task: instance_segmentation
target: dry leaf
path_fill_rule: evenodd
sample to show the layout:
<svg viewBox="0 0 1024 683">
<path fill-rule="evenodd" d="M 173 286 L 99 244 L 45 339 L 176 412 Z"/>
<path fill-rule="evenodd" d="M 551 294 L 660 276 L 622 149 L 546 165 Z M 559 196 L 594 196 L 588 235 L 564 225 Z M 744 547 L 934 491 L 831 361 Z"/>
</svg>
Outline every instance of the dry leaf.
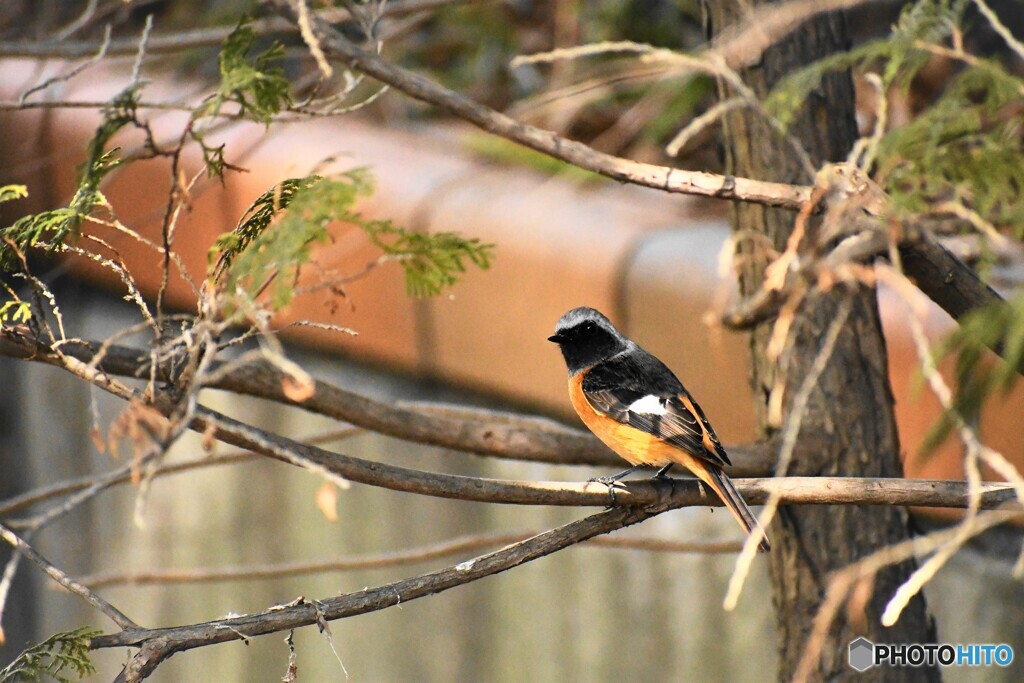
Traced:
<svg viewBox="0 0 1024 683">
<path fill-rule="evenodd" d="M 106 451 L 106 447 L 99 430 L 98 426 L 93 425 L 90 430 L 90 436 L 98 452 L 103 453 Z"/>
<path fill-rule="evenodd" d="M 315 382 L 307 373 L 300 376 L 284 375 L 282 379 L 282 389 L 286 397 L 290 400 L 297 402 L 303 402 L 311 398 L 315 393 Z"/>
<path fill-rule="evenodd" d="M 856 582 L 847 603 L 847 611 L 848 621 L 855 631 L 864 633 L 867 629 L 867 616 L 866 609 L 874 591 L 874 574 L 863 577 Z"/>
<path fill-rule="evenodd" d="M 318 489 L 315 495 L 316 505 L 326 519 L 332 522 L 338 522 L 337 507 L 337 489 L 335 485 L 329 482 L 324 482 Z"/>
<path fill-rule="evenodd" d="M 770 263 L 765 270 L 764 283 L 763 288 L 769 291 L 780 291 L 784 288 L 787 273 L 797 256 L 796 251 L 787 251 Z"/>
<path fill-rule="evenodd" d="M 789 332 L 794 321 L 796 312 L 804 297 L 802 292 L 793 292 L 780 310 L 776 319 L 771 336 L 766 348 L 766 356 L 773 361 L 779 359 L 789 337 Z"/>
<path fill-rule="evenodd" d="M 215 435 L 216 433 L 216 425 L 211 421 L 203 431 L 201 443 L 204 451 L 213 456 L 216 443 Z"/>
<path fill-rule="evenodd" d="M 783 421 L 783 399 L 785 392 L 784 386 L 781 382 L 777 382 L 773 388 L 769 396 L 767 421 L 769 426 L 775 428 L 781 428 Z"/>
<path fill-rule="evenodd" d="M 133 460 L 132 483 L 139 484 L 139 473 L 137 469 L 137 462 L 147 447 L 155 441 L 161 441 L 167 439 L 170 429 L 170 424 L 167 418 L 154 408 L 139 401 L 132 401 L 127 408 L 111 422 L 108 432 L 108 444 L 112 454 L 115 458 L 119 456 L 119 442 L 124 439 L 130 440 L 133 447 Z"/>
</svg>

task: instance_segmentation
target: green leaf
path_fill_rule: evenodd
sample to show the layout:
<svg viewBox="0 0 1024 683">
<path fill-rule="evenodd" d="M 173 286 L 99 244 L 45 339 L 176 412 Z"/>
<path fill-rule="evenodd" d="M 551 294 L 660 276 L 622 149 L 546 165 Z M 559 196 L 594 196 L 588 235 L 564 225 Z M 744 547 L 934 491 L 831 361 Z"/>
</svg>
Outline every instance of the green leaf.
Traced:
<svg viewBox="0 0 1024 683">
<path fill-rule="evenodd" d="M 71 631 L 58 633 L 20 653 L 11 663 L 0 672 L 0 683 L 53 680 L 63 683 L 71 683 L 72 679 L 67 674 L 75 674 L 78 680 L 96 671 L 89 657 L 89 645 L 91 640 L 103 632 L 90 627 L 83 627 Z"/>
<path fill-rule="evenodd" d="M 489 269 L 493 256 L 494 245 L 486 244 L 475 238 L 466 238 L 454 232 L 426 233 L 412 232 L 396 227 L 388 221 L 367 221 L 361 224 L 373 242 L 387 254 L 396 258 L 405 270 L 407 291 L 411 296 L 420 297 L 436 295 L 453 285 L 465 271 L 467 261 L 483 270 Z"/>
<path fill-rule="evenodd" d="M 0 203 L 28 197 L 27 187 L 23 185 L 8 185 L 0 187 Z"/>
<path fill-rule="evenodd" d="M 241 115 L 255 121 L 269 125 L 274 115 L 291 105 L 290 84 L 279 63 L 284 56 L 284 46 L 275 40 L 265 51 L 251 55 L 258 38 L 250 26 L 251 17 L 244 17 L 225 40 L 219 56 L 220 83 L 217 93 L 204 109 L 203 114 L 216 116 L 225 102 L 233 102 L 239 106 Z"/>
<path fill-rule="evenodd" d="M 16 324 L 20 322 L 28 322 L 31 317 L 31 307 L 28 302 L 20 301 L 7 301 L 0 308 L 0 323 L 7 323 L 12 322 Z"/>
</svg>

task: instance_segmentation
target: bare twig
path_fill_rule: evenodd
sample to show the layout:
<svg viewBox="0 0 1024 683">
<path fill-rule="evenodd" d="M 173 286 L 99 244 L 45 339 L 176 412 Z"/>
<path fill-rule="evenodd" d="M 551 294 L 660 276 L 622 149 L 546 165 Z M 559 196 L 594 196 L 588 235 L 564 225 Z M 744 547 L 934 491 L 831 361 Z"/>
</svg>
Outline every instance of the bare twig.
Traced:
<svg viewBox="0 0 1024 683">
<path fill-rule="evenodd" d="M 665 148 L 666 154 L 675 157 L 686 148 L 690 141 L 710 126 L 716 123 L 728 113 L 746 105 L 746 100 L 740 97 L 732 97 L 717 103 L 702 114 L 691 121 L 675 135 Z"/>
<path fill-rule="evenodd" d="M 138 49 L 132 71 L 132 75 L 129 88 L 137 88 L 141 81 L 141 70 L 146 54 L 146 50 L 148 42 L 153 25 L 153 14 L 148 14 L 146 18 L 143 30 L 139 40 Z"/>
<path fill-rule="evenodd" d="M 3 573 L 0 577 L 0 647 L 6 644 L 6 639 L 3 627 L 3 616 L 14 577 L 17 571 L 23 556 L 19 550 L 14 549 L 5 565 Z"/>
<path fill-rule="evenodd" d="M 59 40 L 48 42 L 32 41 L 0 42 L 0 55 L 7 57 L 70 59 L 80 58 L 95 54 L 100 48 L 100 44 L 95 42 Z M 153 37 L 147 51 L 152 54 L 178 53 L 195 48 L 220 46 L 233 30 L 235 26 L 222 26 L 181 32 Z M 478 3 L 483 0 L 394 0 L 381 5 L 383 16 L 392 18 L 436 10 L 447 6 Z M 268 35 L 294 33 L 296 29 L 294 24 L 278 18 L 256 20 L 251 26 L 257 35 Z M 138 53 L 138 41 L 133 39 L 112 40 L 106 54 L 113 56 L 132 56 Z M 348 11 L 342 8 L 329 8 L 317 13 L 332 24 L 350 19 Z"/>
<path fill-rule="evenodd" d="M 86 7 L 80 15 L 73 21 L 57 31 L 55 37 L 58 41 L 62 41 L 66 40 L 90 23 L 95 15 L 99 0 L 88 0 Z"/>
<path fill-rule="evenodd" d="M 592 537 L 635 524 L 669 509 L 671 504 L 651 508 L 616 508 L 592 515 L 499 550 L 437 571 L 349 594 L 311 602 L 307 601 L 268 610 L 257 614 L 168 629 L 134 629 L 93 639 L 91 648 L 138 646 L 144 647 L 128 665 L 122 679 L 126 681 L 139 681 L 146 677 L 167 657 L 177 652 L 222 642 L 289 630 L 299 627 L 375 611 L 454 588 L 507 570 L 547 555 Z"/>
<path fill-rule="evenodd" d="M 820 656 L 830 628 L 850 593 L 861 581 L 869 579 L 886 567 L 932 551 L 938 547 L 951 541 L 961 532 L 955 527 L 904 541 L 881 549 L 837 571 L 830 576 L 824 599 L 814 620 L 813 629 L 793 679 L 795 683 L 803 683 L 810 680 Z M 978 516 L 972 530 L 974 535 L 1002 523 L 1022 519 L 1019 513 L 991 512 Z"/>
<path fill-rule="evenodd" d="M 852 308 L 852 300 L 849 296 L 844 298 L 826 333 L 821 346 L 808 373 L 803 379 L 795 396 L 783 432 L 783 437 L 776 469 L 776 477 L 785 477 L 789 469 L 812 392 L 831 358 L 837 341 Z M 759 528 L 747 536 L 744 546 L 737 560 L 735 569 L 730 579 L 723 605 L 727 612 L 735 609 L 765 529 L 769 526 L 780 505 L 780 495 L 772 494 L 766 502 L 764 509 L 758 517 Z"/>
<path fill-rule="evenodd" d="M 325 53 L 333 56 L 416 99 L 432 104 L 487 131 L 580 167 L 617 180 L 671 192 L 741 200 L 798 209 L 809 195 L 809 188 L 685 170 L 636 162 L 599 152 L 581 143 L 563 138 L 552 132 L 522 123 L 422 77 L 389 64 L 376 55 L 359 49 L 332 27 L 317 17 L 312 17 L 311 25 Z M 296 20 L 293 8 L 284 0 L 273 0 L 271 4 L 280 12 Z"/>
<path fill-rule="evenodd" d="M 47 89 L 52 85 L 59 82 L 66 82 L 103 60 L 107 55 L 110 44 L 112 27 L 108 24 L 105 29 L 104 38 L 99 48 L 92 58 L 73 68 L 67 72 L 49 79 L 28 89 L 21 94 L 19 98 L 19 103 L 25 103 L 29 96 L 37 92 Z"/>
<path fill-rule="evenodd" d="M 1003 23 L 995 13 L 984 0 L 972 0 L 980 12 L 990 24 L 995 32 L 1005 41 L 1007 45 L 1020 59 L 1024 60 L 1024 43 L 1021 43 Z"/>
<path fill-rule="evenodd" d="M 159 570 L 132 573 L 110 572 L 81 577 L 80 581 L 94 589 L 116 585 L 160 585 L 245 580 L 258 580 L 334 572 L 385 568 L 420 563 L 439 558 L 490 547 L 510 545 L 535 536 L 540 532 L 530 532 L 483 534 L 448 540 L 420 548 L 326 561 L 302 561 L 268 565 L 189 570 Z M 585 542 L 585 546 L 667 553 L 720 554 L 738 552 L 743 545 L 737 541 L 705 542 L 682 542 L 650 538 L 596 537 Z"/>
<path fill-rule="evenodd" d="M 590 484 L 567 484 L 559 482 L 519 482 L 440 474 L 398 467 L 335 453 L 275 435 L 199 406 L 189 426 L 199 432 L 282 461 L 328 471 L 350 481 L 437 497 L 511 504 L 583 506 L 608 504 L 607 487 Z M 773 490 L 779 493 L 781 502 L 789 504 L 875 504 L 965 507 L 967 488 L 963 482 L 947 482 L 840 478 L 836 479 L 791 477 L 784 479 L 737 479 L 736 484 L 745 499 L 754 504 L 762 503 Z M 706 496 L 693 481 L 675 480 L 669 484 L 653 481 L 631 482 L 616 492 L 617 503 L 624 505 L 648 505 L 668 500 L 674 505 L 718 505 L 721 501 Z M 33 359 L 65 367 L 103 389 L 130 400 L 139 400 L 135 392 L 98 371 L 89 372 L 86 363 L 39 350 Z M 983 491 L 982 507 L 1000 507 L 1015 497 L 1013 489 L 1004 485 L 990 484 Z M 672 489 L 666 498 L 665 487 Z"/>
<path fill-rule="evenodd" d="M 53 498 L 67 495 L 89 488 L 104 479 L 108 475 L 104 474 L 60 482 L 32 490 L 0 502 L 0 517 L 6 517 L 27 508 Z M 166 476 L 214 466 L 228 465 L 251 460 L 258 455 L 249 451 L 239 451 L 220 455 L 205 456 L 179 463 L 161 465 L 154 473 L 154 477 Z M 323 433 L 303 440 L 304 443 L 317 444 L 337 441 L 362 432 L 359 428 L 349 427 Z M 110 479 L 109 485 L 117 485 L 128 483 L 131 477 L 131 467 L 127 467 L 117 470 L 116 475 Z"/>
<path fill-rule="evenodd" d="M 140 628 L 137 624 L 112 605 L 89 589 L 66 574 L 38 553 L 26 542 L 6 526 L 0 525 L 0 536 L 18 552 L 36 564 L 52 579 L 68 591 L 80 597 L 109 618 L 116 624 L 124 629 L 136 629 Z"/>
<path fill-rule="evenodd" d="M 465 417 L 438 414 L 434 409 L 420 412 L 377 401 L 341 389 L 321 381 L 316 382 L 314 395 L 302 402 L 292 401 L 283 390 L 284 374 L 263 362 L 235 368 L 230 374 L 221 376 L 220 371 L 224 364 L 211 364 L 209 387 L 292 405 L 373 431 L 409 441 L 439 446 L 450 449 L 529 461 L 559 464 L 617 467 L 622 462 L 593 436 L 576 430 L 551 430 L 531 417 L 495 419 L 491 412 L 462 409 Z M 170 381 L 173 367 L 170 359 L 164 359 L 154 368 L 145 351 L 116 345 L 107 346 L 100 361 L 96 363 L 98 342 L 80 342 L 63 345 L 62 354 L 94 364 L 105 373 L 142 378 L 150 374 L 163 381 Z M 0 330 L 0 354 L 55 364 L 60 364 L 42 344 L 13 330 Z M 762 446 L 729 445 L 736 466 L 729 473 L 739 475 L 764 474 L 772 470 L 773 456 Z"/>
</svg>

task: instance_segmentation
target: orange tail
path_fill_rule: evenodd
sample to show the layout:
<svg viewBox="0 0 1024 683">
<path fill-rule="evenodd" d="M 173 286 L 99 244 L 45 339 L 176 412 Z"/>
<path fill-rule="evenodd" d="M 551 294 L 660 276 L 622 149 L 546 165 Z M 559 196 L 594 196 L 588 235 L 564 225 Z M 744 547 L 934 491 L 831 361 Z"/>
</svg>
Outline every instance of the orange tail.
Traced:
<svg viewBox="0 0 1024 683">
<path fill-rule="evenodd" d="M 761 537 L 758 548 L 762 552 L 769 552 L 771 548 L 766 535 L 760 528 L 755 517 L 729 478 L 719 468 L 712 466 L 703 466 L 696 474 L 715 491 L 735 518 L 748 534 L 757 532 Z"/>
</svg>

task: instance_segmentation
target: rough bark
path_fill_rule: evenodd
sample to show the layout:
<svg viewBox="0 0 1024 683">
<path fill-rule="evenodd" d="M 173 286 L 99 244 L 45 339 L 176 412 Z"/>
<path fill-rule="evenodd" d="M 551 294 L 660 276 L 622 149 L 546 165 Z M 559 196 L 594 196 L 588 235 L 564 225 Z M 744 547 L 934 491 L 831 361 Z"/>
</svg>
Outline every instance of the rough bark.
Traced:
<svg viewBox="0 0 1024 683">
<path fill-rule="evenodd" d="M 759 325 L 751 334 L 752 379 L 761 429 L 768 435 L 773 431 L 767 422 L 767 399 L 779 373 L 785 388 L 784 416 L 789 417 L 793 398 L 814 361 L 824 336 L 844 297 L 852 297 L 852 308 L 830 359 L 810 397 L 801 432 L 822 435 L 826 448 L 793 464 L 790 474 L 902 477 L 885 348 L 874 289 L 863 288 L 855 292 L 835 290 L 810 296 L 797 311 L 791 334 L 791 348 L 777 364 L 764 353 L 772 328 L 772 320 Z M 907 513 L 899 507 L 804 507 L 783 507 L 769 532 L 774 547 L 769 559 L 778 627 L 779 680 L 791 680 L 805 647 L 830 572 L 887 545 L 909 537 Z M 830 632 L 815 677 L 820 680 L 940 680 L 937 669 L 873 669 L 858 675 L 847 664 L 847 644 L 861 634 L 874 642 L 934 642 L 935 630 L 922 597 L 915 599 L 894 627 L 884 629 L 879 618 L 893 592 L 915 567 L 905 562 L 877 575 L 872 596 L 861 614 L 842 613 Z M 848 72 L 829 76 L 811 96 L 790 130 L 804 145 L 815 164 L 843 159 L 856 138 L 853 83 Z M 745 109 L 731 114 L 726 121 L 725 152 L 729 173 L 767 180 L 805 183 L 810 180 L 779 137 L 757 114 Z M 843 16 L 832 14 L 819 17 L 768 50 L 760 63 L 742 73 L 745 81 L 762 97 L 785 73 L 849 45 Z M 781 253 L 794 223 L 794 213 L 750 204 L 736 204 L 733 223 L 738 235 L 755 235 L 738 244 L 741 294 L 750 295 L 758 289 L 769 259 L 766 244 Z M 728 0 L 706 3 L 713 31 L 733 23 L 751 3 Z"/>
</svg>

